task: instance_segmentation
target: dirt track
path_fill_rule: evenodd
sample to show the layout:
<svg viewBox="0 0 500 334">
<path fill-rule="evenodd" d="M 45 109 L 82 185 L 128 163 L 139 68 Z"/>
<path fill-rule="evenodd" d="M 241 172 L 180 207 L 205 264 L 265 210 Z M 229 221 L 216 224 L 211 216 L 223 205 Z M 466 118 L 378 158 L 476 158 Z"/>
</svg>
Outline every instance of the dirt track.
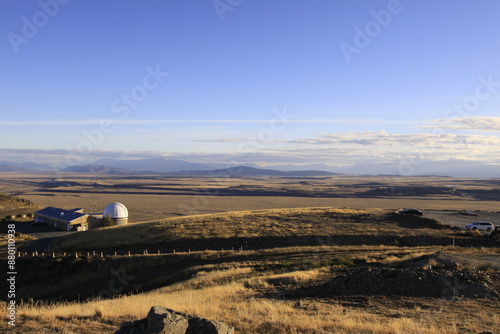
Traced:
<svg viewBox="0 0 500 334">
<path fill-rule="evenodd" d="M 483 211 L 477 212 L 472 212 L 472 215 L 462 214 L 457 211 L 426 210 L 424 213 L 424 217 L 436 220 L 448 225 L 464 228 L 466 224 L 472 223 L 476 221 L 482 221 L 491 222 L 495 225 L 500 226 L 500 212 L 487 212 Z"/>
</svg>

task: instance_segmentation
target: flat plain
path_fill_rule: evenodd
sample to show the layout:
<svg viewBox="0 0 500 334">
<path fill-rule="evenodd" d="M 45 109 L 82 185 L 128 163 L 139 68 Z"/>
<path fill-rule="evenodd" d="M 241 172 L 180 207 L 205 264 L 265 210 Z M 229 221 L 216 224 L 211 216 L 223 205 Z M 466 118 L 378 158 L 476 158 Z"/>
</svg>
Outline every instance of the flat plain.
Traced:
<svg viewBox="0 0 500 334">
<path fill-rule="evenodd" d="M 0 192 L 11 193 L 42 206 L 57 206 L 69 209 L 79 207 L 88 212 L 101 212 L 106 205 L 115 201 L 123 203 L 129 208 L 131 222 L 138 222 L 185 215 L 235 211 L 306 207 L 367 208 L 395 209 L 405 207 L 414 207 L 426 210 L 467 210 L 500 211 L 500 179 L 460 179 L 444 177 L 354 176 L 296 178 L 270 177 L 222 178 L 181 177 L 154 175 L 113 176 L 101 175 L 81 175 L 69 173 L 61 175 L 28 175 L 3 173 L 0 184 Z"/>
</svg>

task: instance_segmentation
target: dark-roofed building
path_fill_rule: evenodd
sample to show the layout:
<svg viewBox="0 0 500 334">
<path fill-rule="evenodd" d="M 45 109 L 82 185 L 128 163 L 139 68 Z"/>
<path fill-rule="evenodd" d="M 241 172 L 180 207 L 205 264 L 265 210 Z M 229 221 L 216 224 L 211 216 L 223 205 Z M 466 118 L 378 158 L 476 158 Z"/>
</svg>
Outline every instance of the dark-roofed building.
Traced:
<svg viewBox="0 0 500 334">
<path fill-rule="evenodd" d="M 88 230 L 88 222 L 87 224 L 88 215 L 83 213 L 83 209 L 79 209 L 67 210 L 62 209 L 53 207 L 48 207 L 35 212 L 34 220 L 34 224 L 46 224 L 53 227 L 63 230 L 68 231 L 83 231 Z"/>
</svg>

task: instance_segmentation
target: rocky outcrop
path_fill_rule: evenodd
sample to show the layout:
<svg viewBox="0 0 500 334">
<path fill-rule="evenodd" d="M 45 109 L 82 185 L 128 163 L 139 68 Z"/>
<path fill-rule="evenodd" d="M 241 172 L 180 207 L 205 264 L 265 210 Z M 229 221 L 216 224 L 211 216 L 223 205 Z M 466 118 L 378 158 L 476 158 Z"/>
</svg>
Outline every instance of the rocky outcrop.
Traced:
<svg viewBox="0 0 500 334">
<path fill-rule="evenodd" d="M 234 334 L 234 328 L 225 323 L 213 320 L 208 320 L 192 315 L 176 311 L 159 306 L 153 306 L 145 319 L 130 322 L 126 322 L 121 325 L 120 329 L 115 332 L 115 334 Z"/>
</svg>

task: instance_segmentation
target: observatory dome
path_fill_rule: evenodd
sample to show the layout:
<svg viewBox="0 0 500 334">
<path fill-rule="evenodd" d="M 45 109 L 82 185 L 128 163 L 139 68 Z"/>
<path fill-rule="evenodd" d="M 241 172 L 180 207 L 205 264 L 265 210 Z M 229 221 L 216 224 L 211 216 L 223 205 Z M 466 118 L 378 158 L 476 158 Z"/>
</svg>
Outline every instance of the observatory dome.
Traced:
<svg viewBox="0 0 500 334">
<path fill-rule="evenodd" d="M 122 204 L 117 202 L 115 202 L 106 206 L 103 212 L 103 217 L 107 217 L 108 216 L 113 219 L 120 218 L 128 218 L 128 211 L 126 207 Z"/>
</svg>

